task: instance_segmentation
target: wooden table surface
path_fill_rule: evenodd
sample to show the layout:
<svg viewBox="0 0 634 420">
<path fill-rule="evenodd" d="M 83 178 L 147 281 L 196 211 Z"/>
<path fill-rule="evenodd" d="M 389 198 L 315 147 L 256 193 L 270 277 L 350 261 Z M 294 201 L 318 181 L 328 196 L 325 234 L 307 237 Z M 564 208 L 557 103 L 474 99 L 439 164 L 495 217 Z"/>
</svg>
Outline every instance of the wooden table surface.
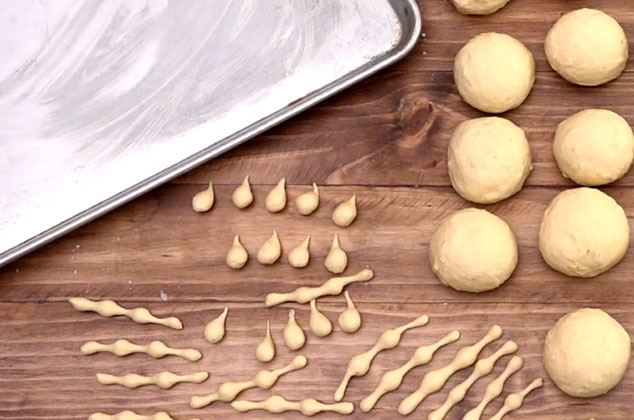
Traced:
<svg viewBox="0 0 634 420">
<path fill-rule="evenodd" d="M 537 250 L 537 232 L 545 206 L 560 191 L 573 185 L 560 175 L 552 157 L 551 142 L 558 121 L 586 107 L 610 107 L 634 124 L 634 65 L 612 84 L 598 88 L 580 88 L 567 83 L 548 68 L 543 51 L 544 34 L 562 13 L 582 6 L 601 8 L 619 20 L 634 42 L 634 11 L 631 0 L 515 0 L 493 17 L 461 17 L 446 0 L 421 1 L 425 33 L 411 55 L 403 61 L 271 131 L 0 270 L 0 419 L 81 419 L 96 411 L 112 413 L 129 408 L 145 414 L 164 409 L 177 419 L 273 418 L 261 412 L 237 415 L 228 404 L 218 403 L 199 411 L 187 407 L 190 395 L 212 392 L 225 380 L 249 380 L 258 369 L 284 366 L 293 356 L 283 345 L 281 334 L 290 306 L 298 311 L 298 321 L 307 329 L 308 309 L 297 304 L 265 309 L 263 296 L 272 291 L 289 291 L 300 285 L 319 285 L 329 277 L 322 263 L 333 234 L 338 233 L 350 259 L 349 274 L 369 265 L 377 275 L 372 282 L 348 287 L 363 316 L 363 328 L 353 336 L 336 331 L 324 340 L 311 336 L 304 350 L 310 366 L 282 378 L 271 391 L 249 390 L 241 397 L 260 400 L 275 392 L 291 399 L 312 397 L 329 402 L 351 356 L 369 348 L 382 330 L 404 323 L 425 312 L 431 319 L 429 326 L 406 332 L 399 347 L 379 354 L 367 376 L 353 379 L 346 398 L 356 403 L 372 391 L 382 373 L 406 361 L 416 346 L 431 343 L 453 329 L 462 331 L 462 340 L 440 351 L 430 365 L 412 370 L 398 391 L 386 396 L 369 415 L 356 411 L 350 418 L 394 419 L 398 402 L 416 388 L 424 373 L 448 362 L 458 347 L 474 342 L 495 322 L 505 329 L 503 338 L 517 341 L 526 366 L 507 383 L 505 393 L 518 390 L 539 375 L 546 385 L 529 396 L 524 407 L 508 417 L 515 419 L 582 420 L 594 416 L 602 420 L 629 420 L 634 412 L 634 369 L 630 369 L 622 383 L 606 396 L 590 399 L 573 399 L 560 392 L 545 375 L 540 356 L 546 332 L 560 316 L 571 310 L 588 306 L 604 308 L 634 335 L 633 252 L 610 272 L 592 280 L 573 280 L 547 268 Z M 537 83 L 525 105 L 507 116 L 528 131 L 535 167 L 524 189 L 515 197 L 486 208 L 508 221 L 520 244 L 520 263 L 513 277 L 498 290 L 480 295 L 458 293 L 441 285 L 431 272 L 427 257 L 428 240 L 441 219 L 457 209 L 470 206 L 451 189 L 446 168 L 446 143 L 458 122 L 481 115 L 461 101 L 452 80 L 452 57 L 469 38 L 483 31 L 507 32 L 526 43 L 537 60 Z M 194 364 L 171 356 L 158 361 L 140 354 L 119 358 L 109 354 L 82 356 L 78 348 L 86 340 L 113 340 L 121 337 L 141 342 L 160 339 L 175 347 L 198 347 L 205 355 Z M 66 300 L 72 296 L 114 299 L 128 307 L 143 305 L 160 315 L 180 316 L 186 327 L 181 331 L 74 311 Z M 97 384 L 96 372 L 153 374 L 162 370 L 184 373 L 207 369 L 211 378 L 201 385 L 181 384 L 168 391 L 150 387 L 133 390 Z M 297 215 L 292 202 L 282 214 L 269 215 L 263 208 L 265 194 L 280 177 L 287 177 L 291 201 L 314 181 L 321 186 L 321 207 L 311 218 Z M 254 258 L 257 248 L 277 227 L 286 253 L 310 233 L 312 258 L 308 269 L 290 268 L 285 258 L 270 268 L 259 265 Z M 359 217 L 349 229 L 338 229 L 329 221 L 332 207 L 353 193 L 358 195 Z M 238 273 L 224 265 L 224 255 L 235 233 L 239 233 L 253 259 Z M 220 345 L 207 344 L 202 335 L 203 326 L 227 305 L 230 309 L 225 340 Z M 604 190 L 622 205 L 630 219 L 634 214 L 634 172 Z M 264 334 L 265 320 L 271 320 L 278 356 L 266 366 L 254 360 L 254 348 Z M 246 174 L 251 174 L 256 200 L 251 208 L 241 212 L 230 204 L 231 192 Z M 458 419 L 479 400 L 488 381 L 502 370 L 508 357 L 499 362 L 492 377 L 478 381 L 446 419 Z M 190 200 L 211 178 L 216 186 L 216 205 L 210 213 L 199 215 L 190 210 Z M 429 397 L 411 417 L 422 418 L 443 402 L 448 389 L 469 375 L 469 368 L 453 376 L 443 391 Z M 320 308 L 335 322 L 344 305 L 342 296 L 319 299 Z M 503 403 L 500 397 L 486 409 L 487 418 Z M 482 352 L 486 356 L 503 343 L 502 339 Z M 284 418 L 302 418 L 289 412 Z"/>
</svg>

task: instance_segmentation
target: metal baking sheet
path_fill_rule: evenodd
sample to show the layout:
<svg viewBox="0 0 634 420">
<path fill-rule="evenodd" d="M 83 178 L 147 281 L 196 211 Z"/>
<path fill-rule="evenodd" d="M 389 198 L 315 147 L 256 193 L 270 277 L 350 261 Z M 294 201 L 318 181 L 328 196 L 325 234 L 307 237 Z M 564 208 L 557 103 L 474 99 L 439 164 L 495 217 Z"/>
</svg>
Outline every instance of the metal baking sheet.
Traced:
<svg viewBox="0 0 634 420">
<path fill-rule="evenodd" d="M 185 1 L 69 0 L 0 0 L 0 261 L 0 266 L 218 155 L 403 57 L 414 45 L 422 27 L 416 0 L 189 0 Z"/>
</svg>

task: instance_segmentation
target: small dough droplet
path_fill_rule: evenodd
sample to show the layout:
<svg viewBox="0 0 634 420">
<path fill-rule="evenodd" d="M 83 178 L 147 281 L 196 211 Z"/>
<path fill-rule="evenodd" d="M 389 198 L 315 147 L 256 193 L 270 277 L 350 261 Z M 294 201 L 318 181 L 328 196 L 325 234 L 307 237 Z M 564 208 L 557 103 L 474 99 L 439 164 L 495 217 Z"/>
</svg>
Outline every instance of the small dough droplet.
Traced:
<svg viewBox="0 0 634 420">
<path fill-rule="evenodd" d="M 313 182 L 313 190 L 309 192 L 304 193 L 297 197 L 295 202 L 297 210 L 301 215 L 307 216 L 311 214 L 318 208 L 319 204 L 319 190 L 316 184 Z"/>
<path fill-rule="evenodd" d="M 276 230 L 274 229 L 273 233 L 269 239 L 262 244 L 258 251 L 257 259 L 261 264 L 266 265 L 270 265 L 276 262 L 280 258 L 281 254 L 281 244 Z"/>
<path fill-rule="evenodd" d="M 200 213 L 209 211 L 212 207 L 214 203 L 214 194 L 213 185 L 210 180 L 209 187 L 205 190 L 196 193 L 192 200 L 192 207 L 194 211 Z"/>
<path fill-rule="evenodd" d="M 232 201 L 237 208 L 243 209 L 249 206 L 253 201 L 253 196 L 250 185 L 249 180 L 248 174 L 244 179 L 241 185 L 237 187 L 232 196 Z"/>
<path fill-rule="evenodd" d="M 310 305 L 311 310 L 309 320 L 309 326 L 314 335 L 321 338 L 328 336 L 332 330 L 332 324 L 328 318 L 322 313 L 317 308 L 315 300 L 311 300 Z"/>
<path fill-rule="evenodd" d="M 213 344 L 220 342 L 223 338 L 225 334 L 225 324 L 229 308 L 225 307 L 222 313 L 218 317 L 211 321 L 207 324 L 204 330 L 204 335 L 207 340 L 208 341 Z"/>
<path fill-rule="evenodd" d="M 269 212 L 274 213 L 282 211 L 286 207 L 287 199 L 285 186 L 286 180 L 284 177 L 278 183 L 269 193 L 266 198 L 265 203 L 265 207 Z"/>
<path fill-rule="evenodd" d="M 352 300 L 348 291 L 345 291 L 344 294 L 347 304 L 347 308 L 340 315 L 338 319 L 338 323 L 342 331 L 349 333 L 354 333 L 360 329 L 361 325 L 361 316 L 359 312 L 356 308 Z"/>
<path fill-rule="evenodd" d="M 270 322 L 267 320 L 267 325 L 266 334 L 264 338 L 258 345 L 255 352 L 257 359 L 262 362 L 270 362 L 275 356 L 275 346 L 271 336 L 270 326 Z"/>
<path fill-rule="evenodd" d="M 332 216 L 332 220 L 334 224 L 340 227 L 348 227 L 353 223 L 357 216 L 356 195 L 353 195 L 350 199 L 338 205 L 333 212 Z"/>
<path fill-rule="evenodd" d="M 246 250 L 239 240 L 239 236 L 235 235 L 232 245 L 226 255 L 226 264 L 230 267 L 237 270 L 243 267 L 246 263 L 248 259 L 248 254 Z"/>
<path fill-rule="evenodd" d="M 310 258 L 310 253 L 309 249 L 310 241 L 310 234 L 301 244 L 289 252 L 288 256 L 288 260 L 291 266 L 298 268 L 303 268 L 307 266 L 309 262 Z"/>
<path fill-rule="evenodd" d="M 339 274 L 346 270 L 348 262 L 347 254 L 341 247 L 339 241 L 338 235 L 335 233 L 331 247 L 327 256 L 324 262 L 324 264 L 327 270 L 335 274 Z"/>
<path fill-rule="evenodd" d="M 283 331 L 283 335 L 286 346 L 292 351 L 296 351 L 300 349 L 304 346 L 306 339 L 305 334 L 303 330 L 296 320 L 295 315 L 295 310 L 291 309 L 289 312 L 289 316 L 288 321 Z"/>
</svg>

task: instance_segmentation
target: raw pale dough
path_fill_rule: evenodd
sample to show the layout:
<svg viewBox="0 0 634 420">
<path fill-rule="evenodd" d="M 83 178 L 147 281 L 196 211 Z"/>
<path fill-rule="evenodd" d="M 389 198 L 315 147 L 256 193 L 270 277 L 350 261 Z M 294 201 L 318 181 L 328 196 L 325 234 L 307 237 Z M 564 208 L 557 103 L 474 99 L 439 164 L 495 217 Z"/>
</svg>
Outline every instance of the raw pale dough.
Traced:
<svg viewBox="0 0 634 420">
<path fill-rule="evenodd" d="M 175 420 L 167 413 L 162 411 L 151 415 L 141 415 L 129 410 L 125 410 L 116 414 L 110 415 L 103 413 L 97 413 L 91 414 L 88 418 L 88 420 Z"/>
<path fill-rule="evenodd" d="M 505 221 L 485 210 L 472 208 L 458 211 L 443 220 L 436 232 L 432 236 L 429 248 L 429 256 L 433 271 L 444 284 L 460 291 L 474 292 L 478 293 L 495 289 L 505 282 L 512 274 L 518 262 L 518 250 L 516 241 L 512 231 Z"/>
<path fill-rule="evenodd" d="M 626 67 L 628 59 L 628 43 L 626 35 L 623 29 L 615 19 L 600 10 L 584 8 L 563 15 L 550 30 L 545 40 L 545 50 L 548 61 L 552 68 L 564 78 L 573 83 L 585 86 L 597 86 L 608 82 L 618 77 Z"/>
<path fill-rule="evenodd" d="M 310 308 L 309 325 L 310 329 L 314 335 L 320 338 L 327 337 L 332 331 L 332 324 L 328 318 L 324 314 L 320 312 L 316 305 L 316 300 L 312 300 L 310 303 Z"/>
<path fill-rule="evenodd" d="M 520 408 L 522 405 L 526 396 L 534 390 L 543 386 L 543 382 L 542 378 L 537 378 L 521 391 L 517 393 L 511 394 L 506 397 L 504 404 L 496 414 L 488 420 L 500 420 L 507 414 Z"/>
<path fill-rule="evenodd" d="M 183 324 L 179 319 L 175 317 L 160 318 L 153 316 L 148 309 L 140 307 L 131 309 L 125 309 L 112 300 L 92 301 L 82 297 L 74 297 L 69 299 L 69 303 L 73 306 L 75 310 L 82 312 L 95 312 L 104 317 L 125 316 L 140 324 L 147 324 L 149 323 L 162 325 L 171 328 L 179 330 L 183 328 Z"/>
<path fill-rule="evenodd" d="M 306 216 L 311 214 L 318 208 L 319 204 L 319 190 L 316 184 L 313 182 L 313 190 L 309 192 L 304 193 L 297 197 L 295 203 L 297 211 L 302 215 Z"/>
<path fill-rule="evenodd" d="M 280 258 L 281 254 L 281 243 L 277 232 L 274 228 L 272 236 L 265 241 L 260 247 L 257 254 L 257 261 L 264 265 L 269 265 L 273 264 Z"/>
<path fill-rule="evenodd" d="M 624 211 L 616 201 L 606 194 L 596 189 L 582 187 L 561 192 L 554 198 L 545 211 L 539 234 L 539 249 L 544 260 L 554 269 L 570 276 L 588 278 L 596 276 L 608 270 L 619 262 L 626 253 L 629 245 L 629 225 Z"/>
<path fill-rule="evenodd" d="M 264 363 L 272 361 L 275 356 L 275 345 L 271 335 L 270 327 L 270 323 L 271 322 L 267 321 L 267 325 L 265 337 L 263 339 L 257 346 L 255 351 L 256 359 Z"/>
<path fill-rule="evenodd" d="M 243 209 L 247 207 L 252 203 L 254 198 L 252 193 L 251 188 L 249 181 L 249 174 L 244 179 L 241 185 L 236 188 L 232 195 L 232 201 L 235 206 L 240 209 Z"/>
<path fill-rule="evenodd" d="M 304 331 L 298 323 L 295 317 L 295 309 L 290 309 L 289 314 L 288 321 L 283 331 L 283 335 L 284 341 L 287 347 L 292 351 L 296 351 L 302 348 L 306 341 L 306 337 Z"/>
<path fill-rule="evenodd" d="M 193 197 L 192 202 L 192 207 L 195 212 L 205 212 L 209 211 L 212 207 L 214 203 L 214 194 L 213 185 L 211 181 L 210 182 L 208 188 L 204 190 L 199 192 Z"/>
<path fill-rule="evenodd" d="M 204 335 L 207 340 L 208 341 L 213 344 L 220 342 L 223 338 L 225 334 L 225 324 L 228 312 L 228 307 L 225 307 L 222 313 L 216 318 L 208 323 L 205 327 L 204 331 Z"/>
<path fill-rule="evenodd" d="M 105 344 L 95 341 L 90 341 L 83 344 L 80 350 L 84 355 L 91 355 L 100 352 L 108 352 L 120 357 L 135 353 L 144 353 L 154 358 L 158 359 L 170 355 L 178 356 L 190 361 L 197 361 L 201 359 L 202 355 L 198 350 L 192 348 L 182 349 L 172 348 L 160 341 L 153 341 L 146 345 L 139 345 L 124 339 L 119 339 L 110 344 Z"/>
<path fill-rule="evenodd" d="M 553 145 L 553 152 L 559 168 L 564 176 L 583 186 L 597 186 L 610 183 L 619 179 L 629 170 L 634 158 L 634 133 L 626 120 L 612 111 L 600 109 L 588 109 L 577 113 L 560 123 L 555 134 Z"/>
<path fill-rule="evenodd" d="M 229 267 L 237 270 L 241 268 L 245 265 L 248 260 L 248 253 L 244 247 L 240 242 L 239 235 L 235 235 L 231 246 L 226 255 L 226 263 Z"/>
<path fill-rule="evenodd" d="M 463 121 L 454 131 L 448 146 L 448 169 L 452 185 L 458 194 L 467 200 L 481 204 L 493 203 L 503 200 L 519 192 L 532 169 L 531 151 L 524 131 L 509 120 L 498 117 L 485 117 Z"/>
<path fill-rule="evenodd" d="M 425 326 L 429 321 L 428 315 L 422 315 L 410 322 L 399 327 L 383 331 L 372 348 L 351 358 L 348 364 L 347 369 L 341 382 L 334 394 L 334 401 L 342 401 L 351 378 L 366 375 L 370 369 L 372 362 L 378 353 L 398 346 L 404 332 L 410 329 Z"/>
<path fill-rule="evenodd" d="M 287 366 L 274 370 L 262 370 L 257 373 L 253 379 L 241 382 L 228 382 L 221 384 L 216 392 L 205 396 L 195 396 L 190 399 L 190 406 L 193 408 L 202 408 L 216 401 L 229 402 L 233 401 L 242 391 L 256 387 L 265 390 L 270 389 L 282 375 L 304 368 L 308 362 L 307 357 L 300 355 L 294 358 Z"/>
<path fill-rule="evenodd" d="M 624 328 L 608 314 L 599 309 L 584 308 L 568 314 L 558 320 L 546 337 L 543 354 L 543 360 L 546 370 L 553 381 L 563 392 L 575 397 L 592 397 L 605 394 L 617 385 L 625 375 L 631 356 L 630 337 Z"/>
<path fill-rule="evenodd" d="M 209 374 L 203 371 L 185 375 L 178 375 L 171 372 L 163 372 L 150 376 L 139 375 L 134 373 L 118 376 L 102 373 L 96 374 L 98 382 L 104 385 L 109 385 L 114 384 L 133 389 L 147 385 L 155 385 L 163 389 L 168 389 L 179 383 L 185 382 L 198 384 L 203 382 L 208 378 Z"/>
<path fill-rule="evenodd" d="M 467 15 L 487 15 L 492 14 L 504 7 L 511 0 L 452 0 L 453 4 L 460 13 Z"/>
<path fill-rule="evenodd" d="M 414 411 L 423 400 L 429 395 L 440 390 L 453 374 L 475 363 L 479 354 L 485 346 L 501 337 L 503 331 L 500 326 L 494 325 L 481 340 L 472 345 L 461 348 L 456 354 L 453 360 L 447 365 L 443 367 L 427 373 L 423 378 L 418 389 L 402 401 L 398 408 L 398 412 L 403 415 L 407 415 Z"/>
<path fill-rule="evenodd" d="M 376 404 L 382 396 L 396 389 L 400 386 L 405 375 L 415 367 L 425 365 L 431 361 L 436 351 L 442 347 L 456 341 L 461 337 L 459 331 L 455 330 L 432 345 L 427 345 L 418 347 L 412 356 L 405 364 L 400 367 L 387 372 L 383 374 L 377 387 L 373 393 L 361 400 L 360 407 L 363 412 L 369 412 Z"/>
<path fill-rule="evenodd" d="M 324 264 L 327 270 L 335 274 L 339 274 L 343 272 L 347 268 L 348 260 L 346 252 L 341 248 L 338 236 L 338 234 L 335 234 L 332 243 L 331 247 L 324 262 Z"/>
<path fill-rule="evenodd" d="M 310 260 L 310 253 L 309 249 L 310 243 L 310 235 L 308 235 L 306 239 L 299 245 L 295 248 L 290 251 L 288 255 L 288 260 L 290 265 L 296 268 L 303 268 L 307 266 Z"/>
<path fill-rule="evenodd" d="M 265 203 L 265 207 L 269 212 L 274 213 L 282 211 L 286 206 L 287 200 L 285 187 L 286 179 L 282 178 L 278 183 L 269 193 L 266 198 Z"/>
<path fill-rule="evenodd" d="M 519 41 L 508 35 L 496 33 L 483 33 L 470 40 L 456 55 L 454 63 L 454 79 L 459 92 L 463 99 L 472 106 L 482 111 L 490 113 L 502 113 L 520 106 L 528 96 L 533 86 L 535 79 L 535 63 L 531 52 Z"/>
<path fill-rule="evenodd" d="M 333 212 L 332 216 L 332 220 L 334 224 L 340 227 L 348 227 L 353 223 L 357 216 L 356 195 L 353 195 L 350 199 L 338 205 Z"/>
<path fill-rule="evenodd" d="M 270 293 L 266 295 L 265 303 L 267 307 L 275 306 L 285 302 L 296 302 L 302 304 L 310 302 L 312 300 L 328 295 L 337 295 L 341 293 L 344 287 L 352 283 L 367 281 L 371 280 L 374 276 L 373 270 L 365 269 L 352 276 L 336 277 L 331 278 L 319 287 L 301 287 L 290 293 Z"/>
<path fill-rule="evenodd" d="M 348 291 L 344 291 L 344 296 L 346 300 L 347 306 L 345 310 L 341 313 L 338 319 L 338 324 L 341 330 L 347 333 L 354 333 L 360 329 L 361 325 L 361 316 L 359 312 L 353 302 Z"/>
<path fill-rule="evenodd" d="M 306 416 L 311 416 L 323 412 L 334 412 L 346 415 L 350 414 L 354 411 L 354 407 L 352 403 L 347 402 L 332 404 L 325 404 L 313 399 L 306 399 L 299 401 L 289 401 L 278 395 L 274 395 L 263 401 L 258 402 L 242 400 L 235 401 L 231 404 L 234 409 L 241 412 L 252 410 L 264 410 L 273 413 L 281 413 L 287 411 L 297 411 Z"/>
</svg>

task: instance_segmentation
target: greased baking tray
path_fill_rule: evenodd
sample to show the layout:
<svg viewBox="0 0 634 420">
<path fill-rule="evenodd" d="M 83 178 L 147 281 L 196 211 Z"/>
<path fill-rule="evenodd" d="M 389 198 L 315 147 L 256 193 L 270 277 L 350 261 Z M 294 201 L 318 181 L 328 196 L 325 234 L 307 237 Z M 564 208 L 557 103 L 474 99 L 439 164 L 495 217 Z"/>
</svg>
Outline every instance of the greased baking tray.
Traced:
<svg viewBox="0 0 634 420">
<path fill-rule="evenodd" d="M 226 151 L 403 57 L 415 44 L 421 29 L 420 13 L 414 0 L 148 0 L 144 1 L 102 0 L 0 0 L 0 266 Z"/>
</svg>

